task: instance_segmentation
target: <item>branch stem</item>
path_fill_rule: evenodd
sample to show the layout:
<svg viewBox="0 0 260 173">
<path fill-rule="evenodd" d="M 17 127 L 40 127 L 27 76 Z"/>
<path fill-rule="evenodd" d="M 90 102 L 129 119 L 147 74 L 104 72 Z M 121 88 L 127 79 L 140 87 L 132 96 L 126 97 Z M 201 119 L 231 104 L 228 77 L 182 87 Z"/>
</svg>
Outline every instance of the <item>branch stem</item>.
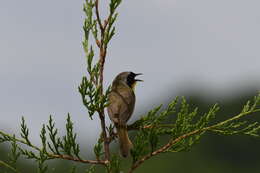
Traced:
<svg viewBox="0 0 260 173">
<path fill-rule="evenodd" d="M 102 23 L 99 12 L 99 0 L 96 0 L 95 3 L 95 10 L 98 23 L 101 33 L 101 37 L 100 44 L 98 44 L 99 50 L 99 65 L 100 63 L 99 77 L 100 97 L 103 97 L 103 77 L 104 67 L 106 55 L 106 48 L 104 48 L 105 43 L 104 42 L 105 28 L 103 24 Z M 101 123 L 102 132 L 104 143 L 105 159 L 107 162 L 110 158 L 109 141 L 109 139 L 106 131 L 105 116 L 104 109 L 99 111 L 99 116 Z"/>
<path fill-rule="evenodd" d="M 110 145 L 109 139 L 107 135 L 105 121 L 105 117 L 104 112 L 100 112 L 99 115 L 101 122 L 102 132 L 104 143 L 105 159 L 105 160 L 109 160 L 110 158 L 110 154 L 109 143 Z"/>
<path fill-rule="evenodd" d="M 41 149 L 36 146 L 31 144 L 32 143 L 29 143 L 25 140 L 19 139 L 8 134 L 2 131 L 0 131 L 0 135 L 4 136 L 16 141 L 17 142 L 24 144 L 36 150 L 41 151 Z"/>
<path fill-rule="evenodd" d="M 140 127 L 133 125 L 135 124 L 130 124 L 132 125 L 128 125 L 127 128 L 128 131 L 133 130 L 135 130 L 146 129 L 159 127 L 172 128 L 174 127 L 174 124 L 164 124 L 154 125 L 150 125 L 138 126 Z"/>
<path fill-rule="evenodd" d="M 8 168 L 14 172 L 18 173 L 19 171 L 14 168 L 8 164 L 3 161 L 0 160 L 0 167 L 2 165 L 3 166 L 7 168 Z"/>
<path fill-rule="evenodd" d="M 49 154 L 48 156 L 52 158 L 56 158 L 60 159 L 69 160 L 77 162 L 92 164 L 100 164 L 105 165 L 109 162 L 106 160 L 85 160 L 77 158 L 67 155 L 57 155 Z"/>
<path fill-rule="evenodd" d="M 102 24 L 99 12 L 99 0 L 96 0 L 95 3 L 95 10 L 97 19 L 101 32 L 104 32 L 104 28 Z"/>
</svg>

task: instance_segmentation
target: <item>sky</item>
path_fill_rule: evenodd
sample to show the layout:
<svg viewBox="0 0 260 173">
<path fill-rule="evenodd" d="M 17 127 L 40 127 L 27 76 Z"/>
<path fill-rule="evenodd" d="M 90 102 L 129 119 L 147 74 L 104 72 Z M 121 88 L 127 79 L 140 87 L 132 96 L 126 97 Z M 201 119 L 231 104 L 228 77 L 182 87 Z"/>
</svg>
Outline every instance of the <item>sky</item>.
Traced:
<svg viewBox="0 0 260 173">
<path fill-rule="evenodd" d="M 259 85 L 260 61 L 260 13 L 259 9 L 260 1 L 254 0 L 195 0 L 124 0 L 119 9 L 119 16 L 116 26 L 117 31 L 108 49 L 108 54 L 105 69 L 105 83 L 107 87 L 118 73 L 124 71 L 140 72 L 144 74 L 142 78 L 145 82 L 137 86 L 136 91 L 137 102 L 135 112 L 131 122 L 141 114 L 144 107 L 149 109 L 151 105 L 164 95 L 177 96 L 183 89 L 195 87 L 212 95 L 217 95 L 220 100 L 223 95 L 236 93 L 238 89 L 250 87 L 252 83 Z M 49 115 L 52 114 L 56 122 L 57 127 L 64 131 L 65 117 L 69 111 L 75 124 L 75 129 L 79 133 L 79 141 L 88 142 L 90 147 L 99 134 L 99 122 L 97 118 L 90 122 L 77 89 L 82 77 L 86 72 L 84 54 L 81 43 L 83 38 L 82 25 L 84 17 L 82 10 L 83 0 L 47 0 L 43 1 L 35 0 L 21 1 L 0 1 L 0 19 L 1 23 L 0 42 L 0 106 L 0 130 L 18 133 L 21 116 L 24 116 L 31 131 L 33 141 L 39 143 L 39 135 L 41 125 L 47 122 Z M 106 11 L 104 5 L 101 9 L 103 18 Z"/>
</svg>

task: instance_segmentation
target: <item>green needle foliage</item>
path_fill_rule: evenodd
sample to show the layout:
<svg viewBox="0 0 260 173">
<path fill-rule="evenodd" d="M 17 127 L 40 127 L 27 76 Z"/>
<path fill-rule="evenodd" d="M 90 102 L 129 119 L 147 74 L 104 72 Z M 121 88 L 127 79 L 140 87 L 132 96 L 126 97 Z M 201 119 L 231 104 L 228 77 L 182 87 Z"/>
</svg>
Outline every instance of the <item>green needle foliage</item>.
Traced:
<svg viewBox="0 0 260 173">
<path fill-rule="evenodd" d="M 111 40 L 115 35 L 116 30 L 114 25 L 118 15 L 116 11 L 122 0 L 111 0 L 108 9 L 108 16 L 104 20 L 99 17 L 99 0 L 86 0 L 84 4 L 83 10 L 86 16 L 83 27 L 84 33 L 83 46 L 86 56 L 86 67 L 87 75 L 82 78 L 82 81 L 78 88 L 83 104 L 86 108 L 89 117 L 98 116 L 100 119 L 101 132 L 98 140 L 93 149 L 95 156 L 95 160 L 91 160 L 83 158 L 77 139 L 78 134 L 74 133 L 74 125 L 69 114 L 68 114 L 65 126 L 67 132 L 61 137 L 52 116 L 50 116 L 48 122 L 42 126 L 40 132 L 41 146 L 37 146 L 32 143 L 30 139 L 30 131 L 23 116 L 21 122 L 20 137 L 0 131 L 0 143 L 10 143 L 10 149 L 9 160 L 5 161 L 0 161 L 0 166 L 4 166 L 14 172 L 19 172 L 16 165 L 18 159 L 23 158 L 35 161 L 38 165 L 38 173 L 44 173 L 48 171 L 48 166 L 47 161 L 55 159 L 63 159 L 90 165 L 88 169 L 84 171 L 87 173 L 95 173 L 95 165 L 99 164 L 109 173 L 118 173 L 122 172 L 121 163 L 122 159 L 119 154 L 110 152 L 110 143 L 118 139 L 113 126 L 105 124 L 105 108 L 109 105 L 108 98 L 110 91 L 110 87 L 103 89 L 103 74 L 107 51 L 108 46 Z M 217 104 L 212 106 L 209 111 L 203 114 L 199 113 L 199 108 L 191 108 L 185 98 L 176 98 L 165 107 L 161 105 L 149 111 L 134 123 L 127 127 L 129 131 L 133 129 L 135 136 L 132 140 L 134 146 L 131 151 L 131 155 L 132 163 L 128 170 L 129 173 L 134 172 L 139 166 L 152 157 L 162 153 L 170 152 L 174 153 L 176 152 L 189 151 L 194 145 L 198 143 L 203 135 L 208 132 L 224 135 L 236 135 L 240 134 L 255 137 L 259 137 L 260 126 L 258 122 L 253 122 L 253 117 L 248 117 L 254 113 L 260 112 L 260 93 L 253 100 L 246 103 L 238 115 L 231 116 L 227 119 L 220 122 L 216 122 L 215 118 L 220 108 Z M 77 164 L 71 168 L 70 172 L 76 172 Z"/>
</svg>

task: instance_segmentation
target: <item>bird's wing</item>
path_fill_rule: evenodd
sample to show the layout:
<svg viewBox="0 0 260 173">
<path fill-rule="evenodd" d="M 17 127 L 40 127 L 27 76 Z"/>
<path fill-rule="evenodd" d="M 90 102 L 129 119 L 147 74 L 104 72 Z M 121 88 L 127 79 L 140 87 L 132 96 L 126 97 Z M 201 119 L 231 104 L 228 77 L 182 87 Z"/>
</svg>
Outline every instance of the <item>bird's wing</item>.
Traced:
<svg viewBox="0 0 260 173">
<path fill-rule="evenodd" d="M 119 122 L 119 118 L 121 107 L 122 106 L 120 102 L 121 98 L 116 93 L 112 91 L 109 95 L 108 98 L 109 96 L 109 101 L 110 103 L 107 109 L 110 119 L 115 123 L 118 123 Z"/>
<path fill-rule="evenodd" d="M 107 109 L 110 118 L 114 123 L 118 123 L 124 126 L 131 116 L 133 112 L 135 101 L 135 96 L 133 92 L 125 89 L 119 90 L 121 89 L 115 91 L 111 91 L 109 95 L 109 101 L 110 103 Z"/>
<path fill-rule="evenodd" d="M 132 114 L 134 109 L 135 103 L 135 95 L 131 88 L 126 88 L 128 89 L 124 88 L 126 89 L 119 89 L 118 88 L 117 93 L 120 97 L 123 103 L 122 104 L 122 105 L 119 116 L 120 116 L 120 120 L 125 123 L 128 121 Z"/>
</svg>

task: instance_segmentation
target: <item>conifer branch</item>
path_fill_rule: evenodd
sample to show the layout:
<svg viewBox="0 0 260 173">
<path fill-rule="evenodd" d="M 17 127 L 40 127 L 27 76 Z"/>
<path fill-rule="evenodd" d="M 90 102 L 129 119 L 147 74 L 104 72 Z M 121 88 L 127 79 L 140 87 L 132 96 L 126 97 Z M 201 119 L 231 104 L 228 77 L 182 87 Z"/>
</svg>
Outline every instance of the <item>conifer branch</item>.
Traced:
<svg viewBox="0 0 260 173">
<path fill-rule="evenodd" d="M 172 139 L 166 144 L 155 151 L 152 152 L 146 155 L 139 160 L 135 162 L 132 166 L 129 171 L 129 173 L 131 173 L 143 163 L 150 158 L 159 154 L 165 152 L 175 144 L 182 140 L 194 135 L 199 134 L 201 134 L 207 131 L 209 131 L 216 132 L 217 128 L 218 128 L 229 123 L 240 119 L 247 115 L 254 114 L 252 113 L 260 112 L 260 109 L 255 109 L 256 105 L 260 98 L 260 93 L 258 96 L 258 101 L 255 101 L 255 102 L 252 108 L 249 109 L 249 104 L 245 105 L 246 109 L 244 108 L 241 113 L 235 116 L 224 121 L 218 123 L 214 125 L 195 130 L 178 137 L 174 139 Z M 259 126 L 258 125 L 257 130 L 259 130 Z M 150 125 L 149 128 L 151 127 Z"/>
<path fill-rule="evenodd" d="M 0 160 L 0 168 L 2 166 L 7 168 L 13 171 L 14 172 L 19 173 L 19 171 L 10 165 L 5 162 Z"/>
<path fill-rule="evenodd" d="M 4 133 L 6 132 L 0 130 L 0 133 L 1 137 L 5 139 L 5 140 L 1 142 L 8 141 L 15 141 L 28 146 L 38 151 L 42 150 L 41 149 L 34 145 L 30 143 L 29 145 L 28 142 L 26 140 L 20 139 L 17 138 L 7 133 Z"/>
<path fill-rule="evenodd" d="M 77 162 L 92 164 L 99 164 L 104 165 L 108 164 L 108 161 L 106 160 L 86 160 L 78 158 L 73 157 L 66 155 L 56 155 L 50 154 L 49 157 L 54 158 L 52 159 L 56 158 L 60 159 L 69 160 Z"/>
<path fill-rule="evenodd" d="M 45 151 L 44 153 L 48 158 L 49 159 L 56 159 L 71 160 L 77 162 L 93 164 L 100 164 L 105 165 L 109 162 L 105 160 L 88 160 L 75 157 L 69 155 L 57 154 L 52 153 Z M 27 141 L 20 139 L 16 137 L 14 137 L 2 131 L 0 131 L 0 136 L 6 138 L 6 141 L 10 140 L 15 141 L 17 142 L 28 146 L 35 150 L 39 151 L 43 151 L 40 148 L 35 145 L 33 145 L 30 141 L 30 146 Z M 20 147 L 19 149 L 21 149 Z"/>
<path fill-rule="evenodd" d="M 99 10 L 99 0 L 95 0 L 95 10 L 97 19 L 101 32 L 104 32 L 104 27 L 101 20 Z"/>
<path fill-rule="evenodd" d="M 127 126 L 127 130 L 129 131 L 134 130 L 146 129 L 157 128 L 157 127 L 162 128 L 173 128 L 174 126 L 174 124 L 161 124 L 153 126 L 154 125 L 145 125 L 143 126 L 137 125 L 134 123 L 132 124 Z"/>
<path fill-rule="evenodd" d="M 83 42 L 83 46 L 86 54 L 87 60 L 87 68 L 90 78 L 84 77 L 80 86 L 79 87 L 79 92 L 81 93 L 83 102 L 87 109 L 91 119 L 95 112 L 98 113 L 102 130 L 101 134 L 103 139 L 104 150 L 105 160 L 110 161 L 110 153 L 109 146 L 110 140 L 107 133 L 106 128 L 105 117 L 105 113 L 104 109 L 108 106 L 107 99 L 110 89 L 109 87 L 104 94 L 103 87 L 103 76 L 108 44 L 114 34 L 115 30 L 114 28 L 111 30 L 116 18 L 117 14 L 114 14 L 116 9 L 122 0 L 111 0 L 109 14 L 103 25 L 100 15 L 99 8 L 99 0 L 86 0 L 86 2 L 84 5 L 84 10 L 86 17 L 83 28 L 85 32 L 85 38 Z M 98 48 L 99 58 L 97 62 L 93 67 L 92 65 L 94 54 L 94 50 L 92 44 L 89 48 L 89 37 L 91 33 L 92 30 L 92 35 Z M 95 12 L 95 17 L 93 17 L 93 7 Z"/>
</svg>

